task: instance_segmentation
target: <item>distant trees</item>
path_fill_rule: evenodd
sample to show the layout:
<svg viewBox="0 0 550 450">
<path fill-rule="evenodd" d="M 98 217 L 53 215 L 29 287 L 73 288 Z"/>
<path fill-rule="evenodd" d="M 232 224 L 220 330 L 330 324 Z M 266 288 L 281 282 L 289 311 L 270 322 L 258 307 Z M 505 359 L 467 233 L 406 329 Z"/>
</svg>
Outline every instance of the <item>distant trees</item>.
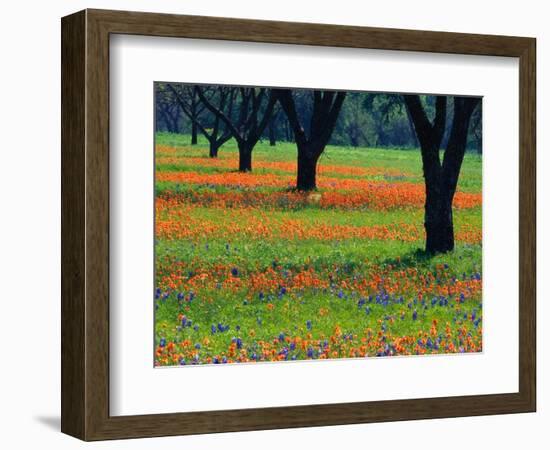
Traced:
<svg viewBox="0 0 550 450">
<path fill-rule="evenodd" d="M 437 96 L 435 100 L 435 109 L 433 121 L 429 119 L 419 95 L 403 95 L 404 101 L 412 119 L 421 150 L 426 192 L 424 225 L 426 233 L 426 252 L 431 253 L 442 253 L 454 250 L 454 234 L 452 204 L 458 181 L 460 170 L 466 149 L 471 116 L 476 108 L 481 102 L 479 98 L 467 97 L 453 97 L 453 112 L 450 129 L 442 162 L 440 156 L 440 150 L 448 121 L 447 114 L 447 96 Z"/>
<path fill-rule="evenodd" d="M 252 152 L 255 146 L 260 139 L 271 117 L 276 100 L 271 89 L 263 88 L 249 88 L 241 87 L 236 89 L 240 98 L 236 121 L 207 98 L 204 87 L 198 87 L 197 90 L 199 97 L 203 103 L 217 119 L 223 121 L 225 125 L 237 142 L 239 153 L 239 171 L 244 172 L 248 172 L 252 170 Z"/>
<path fill-rule="evenodd" d="M 192 129 L 199 130 L 209 142 L 209 156 L 216 159 L 220 147 L 232 137 L 232 133 L 226 125 L 221 123 L 220 117 L 216 115 L 210 123 L 211 127 L 207 128 L 207 122 L 201 115 L 205 107 L 201 102 L 200 106 L 194 99 L 198 96 L 198 86 L 177 85 L 167 84 L 166 86 L 174 96 L 178 105 L 192 123 Z M 224 112 L 231 118 L 235 96 L 235 92 L 234 88 L 223 86 L 206 87 L 207 95 L 212 103 L 216 105 L 217 109 Z"/>
<path fill-rule="evenodd" d="M 162 123 L 167 131 L 173 133 L 180 133 L 181 109 L 178 104 L 174 100 L 173 95 L 164 84 L 157 84 L 155 93 L 156 97 L 155 108 L 156 106 L 157 126 L 157 130 Z"/>
<path fill-rule="evenodd" d="M 292 129 L 297 147 L 297 189 L 304 191 L 316 190 L 316 172 L 318 160 L 330 139 L 347 93 L 342 92 L 313 90 L 311 94 L 312 98 L 312 109 L 309 120 L 308 130 L 306 131 L 298 115 L 292 89 L 273 89 L 274 94 L 280 103 L 287 117 Z"/>
<path fill-rule="evenodd" d="M 328 143 L 336 145 L 358 147 L 399 148 L 417 148 L 419 144 L 410 112 L 406 107 L 401 94 L 353 92 L 348 92 L 340 110 L 337 120 Z M 215 108 L 222 111 L 228 120 L 236 126 L 239 125 L 239 111 L 247 105 L 247 95 L 241 96 L 241 89 L 253 89 L 230 86 L 189 85 L 178 83 L 156 83 L 156 117 L 157 129 L 177 133 L 186 133 L 191 135 L 191 142 L 195 141 L 194 134 L 204 134 L 200 126 L 209 131 L 215 127 L 216 115 L 203 103 L 198 94 L 199 87 Z M 266 126 L 260 134 L 259 140 L 266 139 L 272 145 L 278 142 L 295 142 L 294 132 L 286 114 L 281 110 L 280 105 L 275 104 Z M 297 114 L 307 134 L 313 106 L 310 89 L 292 89 Z M 473 111 L 467 142 L 467 150 L 482 152 L 481 138 L 482 130 L 481 105 Z M 419 95 L 428 117 L 435 117 L 435 95 Z M 270 92 L 269 88 L 256 88 L 265 90 L 257 122 L 259 128 Z M 228 133 L 233 134 L 223 119 L 218 115 L 218 138 Z M 447 114 L 442 147 L 446 146 L 452 123 L 452 114 Z M 213 93 L 221 88 L 232 94 L 232 102 L 227 99 L 225 107 L 221 107 L 219 93 Z M 184 111 L 168 85 L 177 90 L 183 98 Z M 449 111 L 453 110 L 452 97 L 449 101 Z M 228 107 L 230 103 L 233 107 L 230 112 Z"/>
</svg>

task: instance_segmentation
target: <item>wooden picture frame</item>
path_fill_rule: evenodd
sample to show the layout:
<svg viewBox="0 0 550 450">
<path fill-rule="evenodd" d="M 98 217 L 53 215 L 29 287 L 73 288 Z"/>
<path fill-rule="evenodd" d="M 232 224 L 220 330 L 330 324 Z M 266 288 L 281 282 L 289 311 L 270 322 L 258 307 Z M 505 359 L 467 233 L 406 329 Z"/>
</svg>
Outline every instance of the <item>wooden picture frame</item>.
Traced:
<svg viewBox="0 0 550 450">
<path fill-rule="evenodd" d="M 535 411 L 536 403 L 536 177 L 535 81 L 536 41 L 531 38 L 280 22 L 98 10 L 85 10 L 63 18 L 62 28 L 62 410 L 61 427 L 63 432 L 84 440 L 97 440 L 299 427 L 526 412 Z M 374 49 L 512 57 L 519 58 L 520 177 L 519 198 L 519 392 L 515 393 L 298 406 L 133 416 L 109 416 L 109 38 L 110 34 L 122 34 Z"/>
</svg>

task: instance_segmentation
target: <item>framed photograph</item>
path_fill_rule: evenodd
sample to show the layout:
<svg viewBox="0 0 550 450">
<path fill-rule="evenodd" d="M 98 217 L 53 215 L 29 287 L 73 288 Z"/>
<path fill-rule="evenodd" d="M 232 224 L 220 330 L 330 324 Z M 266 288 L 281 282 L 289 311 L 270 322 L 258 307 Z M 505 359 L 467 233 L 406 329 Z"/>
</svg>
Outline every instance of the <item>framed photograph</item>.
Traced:
<svg viewBox="0 0 550 450">
<path fill-rule="evenodd" d="M 535 120 L 535 39 L 529 38 L 96 10 L 87 10 L 62 18 L 62 431 L 84 441 L 527 412 L 536 411 Z"/>
</svg>

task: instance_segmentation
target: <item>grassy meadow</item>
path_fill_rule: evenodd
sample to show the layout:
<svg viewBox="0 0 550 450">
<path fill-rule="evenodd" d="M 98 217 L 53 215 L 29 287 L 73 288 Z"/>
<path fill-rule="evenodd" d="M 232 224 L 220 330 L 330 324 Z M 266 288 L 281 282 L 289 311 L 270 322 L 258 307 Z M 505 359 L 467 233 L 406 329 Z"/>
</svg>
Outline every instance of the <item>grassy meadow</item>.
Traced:
<svg viewBox="0 0 550 450">
<path fill-rule="evenodd" d="M 190 136 L 164 133 L 156 133 L 155 300 L 155 365 L 162 366 L 219 363 L 275 361 L 470 352 L 482 350 L 481 177 L 481 155 L 466 153 L 454 202 L 455 252 L 431 257 L 425 255 L 423 221 L 424 189 L 420 151 L 328 146 L 318 164 L 317 191 L 310 193 L 295 192 L 296 149 L 293 143 L 279 143 L 273 148 L 264 140 L 253 151 L 252 173 L 238 173 L 238 152 L 233 140 L 223 145 L 217 159 L 209 159 L 206 140 L 190 147 Z"/>
</svg>

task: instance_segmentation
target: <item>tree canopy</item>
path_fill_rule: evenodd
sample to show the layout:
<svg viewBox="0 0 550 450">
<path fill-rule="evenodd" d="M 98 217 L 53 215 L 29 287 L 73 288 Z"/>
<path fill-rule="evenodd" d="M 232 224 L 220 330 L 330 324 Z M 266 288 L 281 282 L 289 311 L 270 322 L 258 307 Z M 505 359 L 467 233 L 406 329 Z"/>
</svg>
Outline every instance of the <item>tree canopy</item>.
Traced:
<svg viewBox="0 0 550 450">
<path fill-rule="evenodd" d="M 419 144 L 414 129 L 413 121 L 405 105 L 402 94 L 387 93 L 347 92 L 346 98 L 342 105 L 328 144 L 355 147 L 401 148 L 418 148 Z M 198 129 L 197 120 L 205 130 L 219 129 L 225 136 L 226 127 L 217 116 L 202 105 L 195 104 L 199 99 L 194 90 L 195 85 L 186 85 L 179 83 L 156 83 L 156 122 L 157 130 L 170 132 L 191 134 Z M 281 113 L 280 105 L 276 105 L 269 121 L 262 131 L 260 138 L 268 140 L 273 144 L 278 141 L 295 142 L 295 134 L 286 114 Z M 220 92 L 232 92 L 232 102 L 227 101 L 225 107 L 231 102 L 232 111 L 225 114 L 236 123 L 243 99 L 239 92 L 243 88 L 228 86 L 203 86 L 202 90 L 214 106 L 220 107 Z M 313 106 L 310 89 L 292 89 L 296 112 L 304 127 L 305 134 L 309 134 L 309 127 Z M 467 138 L 467 151 L 482 153 L 481 104 L 473 111 Z M 442 148 L 446 146 L 451 131 L 453 112 L 453 96 L 446 96 L 448 111 L 442 143 Z M 436 107 L 436 95 L 418 95 L 429 119 L 433 119 Z M 186 93 L 186 109 L 190 114 L 186 114 L 178 104 L 177 97 L 169 86 L 180 92 Z M 196 118 L 192 118 L 194 104 L 197 111 Z M 265 99 L 262 109 L 267 105 Z"/>
</svg>

